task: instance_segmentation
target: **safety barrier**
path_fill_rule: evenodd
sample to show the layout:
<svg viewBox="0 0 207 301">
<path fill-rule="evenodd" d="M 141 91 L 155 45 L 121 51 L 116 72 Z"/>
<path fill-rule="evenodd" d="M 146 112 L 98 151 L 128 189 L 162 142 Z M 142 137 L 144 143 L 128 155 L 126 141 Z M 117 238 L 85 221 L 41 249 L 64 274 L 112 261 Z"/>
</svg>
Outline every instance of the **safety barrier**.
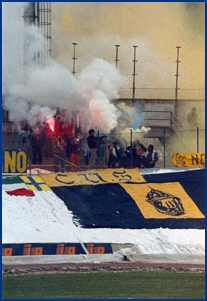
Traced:
<svg viewBox="0 0 207 301">
<path fill-rule="evenodd" d="M 12 248 L 2 248 L 2 255 L 5 256 L 12 256 Z"/>
<path fill-rule="evenodd" d="M 124 151 L 128 146 L 132 145 L 133 141 L 140 140 L 146 147 L 149 143 L 153 143 L 158 153 L 159 160 L 156 164 L 156 167 L 162 167 L 173 166 L 172 157 L 172 152 L 181 153 L 194 153 L 205 152 L 205 130 L 198 127 L 194 129 L 175 126 L 175 122 L 173 122 L 172 113 L 170 112 L 166 112 L 172 115 L 166 119 L 170 126 L 154 127 L 151 129 L 147 127 L 144 132 L 138 132 L 131 129 L 126 132 L 116 132 L 108 134 L 108 137 L 117 143 L 121 150 Z M 55 153 L 54 152 L 53 157 L 46 158 L 46 149 L 43 147 L 42 154 L 42 164 L 33 164 L 32 159 L 32 148 L 28 143 L 27 150 L 27 166 L 24 168 L 31 171 L 34 168 L 39 168 L 46 169 L 53 172 L 54 170 L 61 171 L 61 163 L 57 166 L 54 159 L 58 161 L 63 160 L 64 164 L 64 168 L 66 172 L 72 171 L 70 167 L 74 165 L 75 169 L 79 171 L 88 169 L 89 157 L 89 153 L 86 154 L 84 149 L 86 142 L 86 138 L 80 138 L 81 151 L 80 154 L 80 166 L 75 166 L 70 160 L 70 158 L 63 158 Z M 9 132 L 3 132 L 2 149 L 7 151 L 16 150 L 17 145 L 16 134 L 11 136 Z M 98 148 L 98 157 L 97 168 L 105 168 L 109 166 L 104 165 L 104 158 L 100 159 L 100 154 L 102 150 Z M 17 158 L 17 167 L 21 168 L 20 163 L 22 158 Z M 149 123 L 150 119 L 149 118 L 144 121 Z M 23 172 L 20 168 L 17 172 Z M 97 136 L 99 136 L 99 132 L 96 132 Z M 154 111 L 148 111 L 148 113 L 153 112 Z M 162 121 L 162 119 L 158 119 L 158 121 Z M 131 164 L 132 166 L 132 159 Z"/>
<path fill-rule="evenodd" d="M 52 244 L 3 244 L 2 249 L 2 256 L 26 256 L 53 255 L 71 255 L 86 254 L 85 250 L 84 249 L 81 245 L 82 244 L 59 243 L 54 243 Z M 89 243 L 84 245 L 87 250 L 89 254 L 100 254 L 113 253 L 112 250 L 111 244 L 97 244 Z"/>
<path fill-rule="evenodd" d="M 24 247 L 23 251 L 23 255 L 31 255 L 31 244 L 25 244 Z"/>
</svg>

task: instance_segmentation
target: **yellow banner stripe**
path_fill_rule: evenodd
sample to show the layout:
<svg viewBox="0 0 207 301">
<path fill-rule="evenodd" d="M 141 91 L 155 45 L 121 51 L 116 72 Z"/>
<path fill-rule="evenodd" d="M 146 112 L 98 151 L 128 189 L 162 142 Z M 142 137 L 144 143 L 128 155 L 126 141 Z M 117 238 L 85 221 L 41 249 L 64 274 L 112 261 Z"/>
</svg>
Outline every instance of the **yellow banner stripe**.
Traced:
<svg viewBox="0 0 207 301">
<path fill-rule="evenodd" d="M 153 218 L 157 219 L 176 218 L 180 219 L 187 218 L 204 218 L 204 216 L 197 206 L 185 191 L 178 181 L 173 183 L 154 183 L 138 184 L 130 185 L 122 183 L 121 185 L 134 200 L 145 218 L 148 219 Z"/>
<path fill-rule="evenodd" d="M 192 167 L 204 167 L 205 165 L 205 153 L 177 153 L 173 152 L 172 155 L 172 159 L 174 166 L 179 167 L 185 166 Z"/>
<path fill-rule="evenodd" d="M 50 189 L 45 183 L 42 178 L 38 175 L 33 175 L 35 176 L 20 176 L 20 177 L 24 182 L 30 190 L 36 191 L 40 191 L 42 190 L 47 191 L 51 190 Z"/>
<path fill-rule="evenodd" d="M 85 171 L 76 172 L 72 173 L 59 173 L 45 174 L 41 174 L 41 177 L 44 181 L 49 187 L 62 186 L 87 185 L 95 185 L 111 183 L 120 183 L 127 182 L 138 183 L 142 183 L 147 182 L 140 174 L 137 168 L 131 169 L 125 169 L 121 168 L 119 169 L 97 169 Z"/>
</svg>

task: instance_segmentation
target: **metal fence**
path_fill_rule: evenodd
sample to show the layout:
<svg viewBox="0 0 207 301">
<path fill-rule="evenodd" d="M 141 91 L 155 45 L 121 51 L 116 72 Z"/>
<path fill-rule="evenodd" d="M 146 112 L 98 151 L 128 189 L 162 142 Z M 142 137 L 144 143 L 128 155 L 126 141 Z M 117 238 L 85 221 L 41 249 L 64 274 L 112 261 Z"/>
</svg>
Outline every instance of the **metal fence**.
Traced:
<svg viewBox="0 0 207 301">
<path fill-rule="evenodd" d="M 154 133 L 154 137 L 145 127 L 144 129 L 135 131 L 131 129 L 128 129 L 121 132 L 113 131 L 107 135 L 114 142 L 116 142 L 123 151 L 135 141 L 138 140 L 147 147 L 149 143 L 153 143 L 156 150 L 157 150 L 159 158 L 158 162 L 156 163 L 156 167 L 173 167 L 172 156 L 172 152 L 181 153 L 194 153 L 205 152 L 205 129 L 198 128 L 185 130 L 177 132 L 169 132 L 169 128 L 165 128 L 159 129 L 159 133 Z M 55 170 L 54 156 L 50 158 L 46 158 L 46 150 L 44 146 L 42 150 L 43 156 L 42 165 L 32 163 L 32 148 L 29 142 L 27 148 L 28 158 L 28 170 L 35 168 L 42 168 L 51 171 Z M 80 156 L 80 165 L 76 170 L 84 170 L 88 169 L 89 155 L 86 151 L 87 143 L 87 133 L 81 134 L 80 132 L 79 136 L 81 149 Z M 17 140 L 16 142 L 17 132 L 3 132 L 2 143 L 2 150 L 13 150 L 17 149 Z M 68 172 L 71 170 L 71 164 L 70 157 L 65 157 L 65 171 Z M 98 168 L 107 168 L 107 164 L 98 160 L 97 165 Z M 97 138 L 101 133 L 96 132 Z M 61 167 L 59 165 L 59 171 L 61 171 Z M 54 144 L 55 142 L 55 135 L 54 136 Z"/>
<path fill-rule="evenodd" d="M 177 132 L 171 131 L 169 133 L 169 128 L 164 128 L 160 129 L 152 135 L 149 133 L 145 127 L 141 132 L 131 130 L 121 133 L 117 133 L 113 135 L 114 140 L 118 140 L 121 146 L 125 148 L 133 143 L 133 141 L 138 140 L 147 146 L 151 143 L 153 143 L 156 150 L 157 150 L 159 158 L 158 162 L 156 164 L 157 167 L 167 167 L 173 166 L 172 157 L 172 152 L 181 153 L 194 153 L 205 152 L 205 129 L 196 128 Z"/>
<path fill-rule="evenodd" d="M 135 97 L 137 98 L 166 99 L 170 99 L 174 100 L 175 98 L 175 88 L 135 88 Z M 179 92 L 179 99 L 193 99 L 198 100 L 196 99 L 204 100 L 205 98 L 205 90 L 203 89 L 179 89 L 178 94 Z M 122 98 L 132 99 L 133 89 L 134 88 L 120 88 L 119 93 L 120 100 Z"/>
</svg>

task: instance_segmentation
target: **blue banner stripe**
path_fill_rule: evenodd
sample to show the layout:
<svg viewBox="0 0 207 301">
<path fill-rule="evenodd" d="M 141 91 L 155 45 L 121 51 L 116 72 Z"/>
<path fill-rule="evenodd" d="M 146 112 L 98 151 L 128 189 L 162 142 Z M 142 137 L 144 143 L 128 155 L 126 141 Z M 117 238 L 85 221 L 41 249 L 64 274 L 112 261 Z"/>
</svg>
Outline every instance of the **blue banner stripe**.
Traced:
<svg viewBox="0 0 207 301">
<path fill-rule="evenodd" d="M 25 182 L 25 184 L 30 185 L 36 186 L 35 187 L 38 191 L 42 191 L 43 189 L 38 185 L 45 184 L 45 182 L 38 182 L 38 183 L 34 180 L 32 176 L 27 176 L 27 178 L 31 181 L 29 182 Z"/>
</svg>

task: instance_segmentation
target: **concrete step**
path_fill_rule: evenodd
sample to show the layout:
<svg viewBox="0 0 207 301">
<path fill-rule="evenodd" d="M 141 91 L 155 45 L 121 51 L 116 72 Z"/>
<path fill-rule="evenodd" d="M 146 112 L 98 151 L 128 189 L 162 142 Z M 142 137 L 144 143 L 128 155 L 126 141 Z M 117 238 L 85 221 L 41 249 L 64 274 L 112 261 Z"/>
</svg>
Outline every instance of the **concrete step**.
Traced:
<svg viewBox="0 0 207 301">
<path fill-rule="evenodd" d="M 174 132 L 172 129 L 168 128 L 162 129 L 164 128 L 158 127 L 151 127 L 151 131 L 150 129 L 147 133 L 144 134 L 144 138 L 163 138 L 165 136 L 166 138 L 171 136 Z"/>
</svg>

